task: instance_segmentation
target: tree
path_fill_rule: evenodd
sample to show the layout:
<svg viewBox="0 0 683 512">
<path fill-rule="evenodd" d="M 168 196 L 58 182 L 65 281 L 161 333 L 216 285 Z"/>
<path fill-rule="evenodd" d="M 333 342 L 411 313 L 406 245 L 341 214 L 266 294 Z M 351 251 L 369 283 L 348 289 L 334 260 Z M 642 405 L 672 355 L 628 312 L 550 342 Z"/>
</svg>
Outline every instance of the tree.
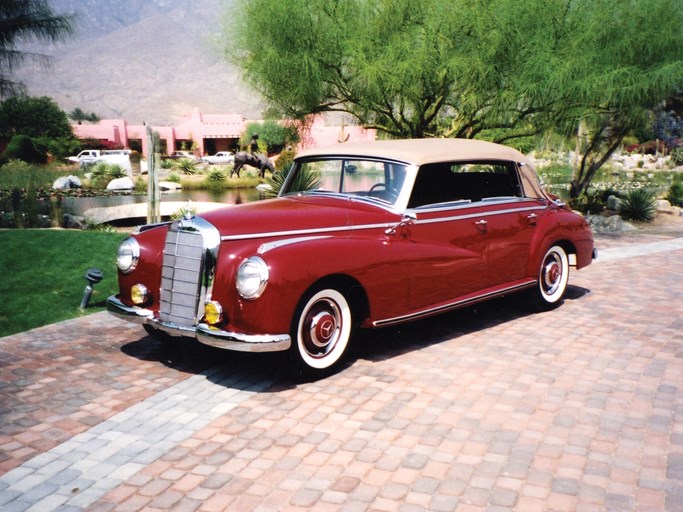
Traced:
<svg viewBox="0 0 683 512">
<path fill-rule="evenodd" d="M 295 144 L 299 141 L 299 137 L 296 126 L 273 120 L 266 120 L 260 123 L 256 122 L 248 123 L 242 136 L 242 141 L 248 142 L 254 134 L 258 134 L 260 143 L 265 145 L 266 153 L 280 153 L 286 146 Z"/>
<path fill-rule="evenodd" d="M 227 56 L 243 69 L 244 74 L 274 108 L 286 116 L 299 118 L 307 114 L 334 111 L 350 114 L 363 126 L 377 129 L 392 137 L 418 137 L 435 136 L 481 138 L 503 142 L 552 130 L 573 134 L 581 123 L 589 134 L 572 191 L 578 193 L 586 189 L 597 169 L 644 113 L 683 87 L 682 11 L 677 0 L 629 0 L 617 6 L 592 0 L 382 0 L 337 1 L 319 0 L 238 0 L 236 15 L 225 26 Z"/>
<path fill-rule="evenodd" d="M 14 96 L 0 103 L 0 137 L 10 138 L 16 134 L 26 135 L 33 138 L 43 137 L 53 139 L 65 137 L 73 138 L 73 131 L 66 115 L 52 99 L 47 97 Z"/>
<path fill-rule="evenodd" d="M 76 122 L 80 125 L 84 121 L 88 121 L 94 123 L 98 122 L 101 119 L 94 113 L 90 112 L 86 112 L 79 107 L 77 107 L 68 114 L 68 118 Z"/>
<path fill-rule="evenodd" d="M 64 111 L 49 97 L 38 97 L 14 96 L 0 103 L 0 138 L 11 139 L 16 135 L 30 137 L 36 149 L 43 155 L 49 153 L 58 158 L 71 154 L 80 146 Z"/>
<path fill-rule="evenodd" d="M 27 51 L 23 51 L 18 48 L 18 43 L 24 43 L 32 39 L 49 42 L 57 42 L 73 32 L 68 17 L 55 15 L 50 8 L 47 2 L 43 0 L 1 0 L 0 5 L 0 98 L 4 98 L 23 91 L 22 85 L 12 80 L 11 76 L 15 66 L 27 60 L 47 61 L 46 56 Z"/>
<path fill-rule="evenodd" d="M 3 155 L 3 159 L 10 160 L 21 160 L 29 163 L 44 164 L 47 159 L 45 153 L 37 149 L 32 139 L 26 135 L 14 135 L 10 141 Z"/>
</svg>

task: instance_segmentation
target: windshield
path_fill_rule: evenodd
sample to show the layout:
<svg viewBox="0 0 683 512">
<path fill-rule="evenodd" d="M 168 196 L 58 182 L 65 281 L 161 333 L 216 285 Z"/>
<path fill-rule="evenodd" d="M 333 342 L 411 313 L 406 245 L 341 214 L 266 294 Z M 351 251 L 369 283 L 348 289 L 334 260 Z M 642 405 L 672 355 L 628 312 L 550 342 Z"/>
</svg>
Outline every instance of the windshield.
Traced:
<svg viewBox="0 0 683 512">
<path fill-rule="evenodd" d="M 335 159 L 322 159 L 301 161 L 294 165 L 291 172 L 296 173 L 288 178 L 283 194 L 299 193 L 326 194 L 340 194 L 363 200 L 394 206 L 402 190 L 406 176 L 406 165 L 397 163 L 384 161 L 339 158 Z"/>
</svg>

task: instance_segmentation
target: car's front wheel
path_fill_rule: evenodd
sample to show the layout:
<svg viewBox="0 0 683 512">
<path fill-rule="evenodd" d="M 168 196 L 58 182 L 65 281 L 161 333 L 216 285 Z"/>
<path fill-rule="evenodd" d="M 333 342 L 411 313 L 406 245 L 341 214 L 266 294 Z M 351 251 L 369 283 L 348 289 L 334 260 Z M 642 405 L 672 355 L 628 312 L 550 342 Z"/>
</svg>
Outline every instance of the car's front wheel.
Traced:
<svg viewBox="0 0 683 512">
<path fill-rule="evenodd" d="M 539 306 L 543 309 L 551 309 L 558 306 L 563 301 L 567 286 L 569 274 L 569 268 L 568 257 L 565 249 L 558 245 L 551 247 L 544 255 L 539 271 L 536 297 Z"/>
<path fill-rule="evenodd" d="M 292 369 L 298 376 L 306 378 L 319 378 L 331 372 L 342 359 L 350 340 L 353 328 L 352 310 L 345 295 L 340 291 L 330 288 L 325 288 L 308 295 L 302 302 L 295 315 L 292 327 L 292 345 L 290 349 L 289 358 Z"/>
</svg>

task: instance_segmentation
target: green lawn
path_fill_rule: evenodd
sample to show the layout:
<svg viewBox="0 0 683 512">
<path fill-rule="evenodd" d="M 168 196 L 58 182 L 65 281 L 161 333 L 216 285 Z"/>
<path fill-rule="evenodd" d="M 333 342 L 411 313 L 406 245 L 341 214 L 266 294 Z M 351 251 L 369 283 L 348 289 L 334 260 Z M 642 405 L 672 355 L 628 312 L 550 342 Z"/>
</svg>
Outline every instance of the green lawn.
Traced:
<svg viewBox="0 0 683 512">
<path fill-rule="evenodd" d="M 117 246 L 127 234 L 91 231 L 61 230 L 17 229 L 0 231 L 0 337 L 63 320 L 103 310 L 107 297 L 118 290 L 115 259 Z M 87 309 L 83 311 L 79 308 L 87 282 L 84 277 L 87 270 L 92 267 L 100 269 L 104 275 L 103 280 L 94 286 L 94 291 Z"/>
</svg>

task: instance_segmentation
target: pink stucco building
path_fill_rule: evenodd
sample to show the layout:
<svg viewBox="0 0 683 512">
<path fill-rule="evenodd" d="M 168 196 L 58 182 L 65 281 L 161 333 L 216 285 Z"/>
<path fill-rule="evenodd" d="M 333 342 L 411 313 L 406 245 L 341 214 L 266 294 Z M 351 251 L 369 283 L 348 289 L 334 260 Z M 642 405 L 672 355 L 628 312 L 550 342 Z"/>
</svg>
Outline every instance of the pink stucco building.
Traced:
<svg viewBox="0 0 683 512">
<path fill-rule="evenodd" d="M 236 149 L 241 135 L 250 121 L 240 114 L 203 114 L 196 108 L 188 115 L 181 117 L 176 124 L 168 126 L 152 126 L 153 131 L 159 133 L 164 151 L 169 154 L 178 149 L 189 149 L 194 146 L 198 155 L 212 154 L 216 152 Z M 95 124 L 73 124 L 74 132 L 78 138 L 92 138 L 110 141 L 125 147 L 141 149 L 143 154 L 147 154 L 146 125 L 129 125 L 124 119 L 104 119 Z M 375 140 L 376 130 L 366 130 L 357 126 L 326 126 L 323 116 L 315 116 L 307 124 L 307 128 L 303 130 L 300 148 L 323 146 L 348 141 Z"/>
</svg>

